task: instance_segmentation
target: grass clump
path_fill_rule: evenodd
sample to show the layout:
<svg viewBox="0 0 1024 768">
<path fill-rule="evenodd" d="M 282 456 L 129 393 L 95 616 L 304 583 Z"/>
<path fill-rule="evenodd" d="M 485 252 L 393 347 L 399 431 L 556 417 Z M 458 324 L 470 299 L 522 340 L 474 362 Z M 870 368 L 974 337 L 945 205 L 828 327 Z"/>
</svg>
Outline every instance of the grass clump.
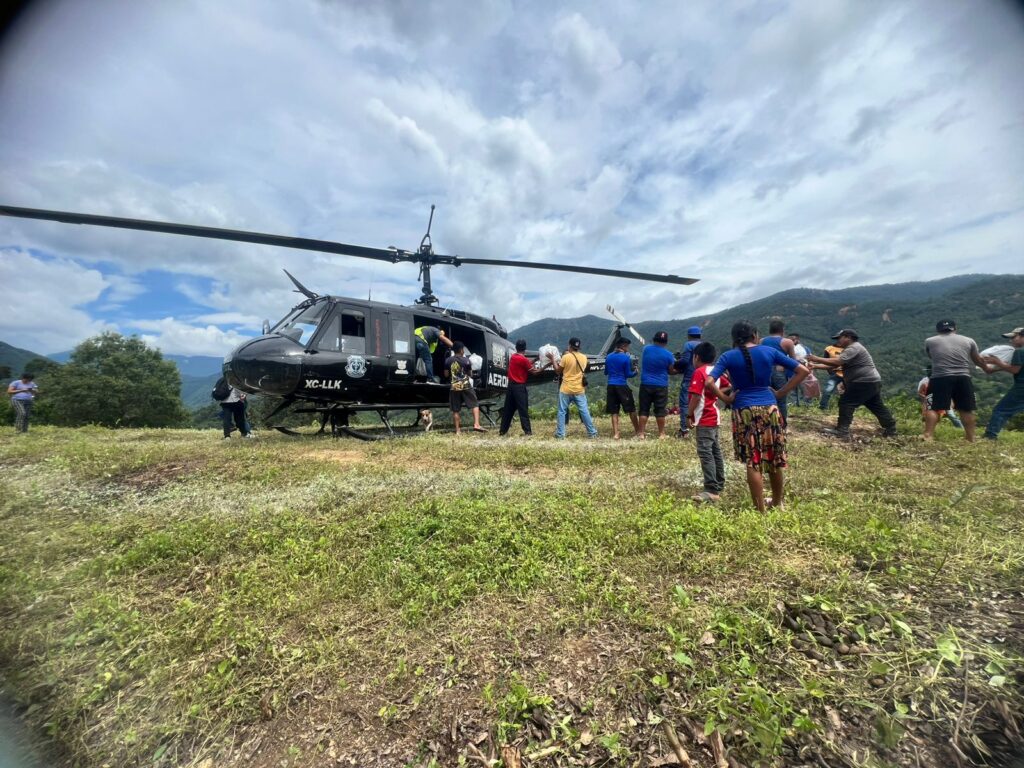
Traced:
<svg viewBox="0 0 1024 768">
<path fill-rule="evenodd" d="M 202 431 L 34 429 L 28 438 L 1 437 L 0 658 L 5 689 L 58 764 L 281 765 L 324 758 L 397 765 L 568 759 L 632 765 L 642 754 L 672 754 L 668 725 L 695 756 L 727 756 L 745 765 L 787 764 L 814 754 L 826 765 L 898 764 L 914 753 L 934 762 L 1012 753 L 1021 711 L 1021 577 L 1024 572 L 1024 444 L 1016 433 L 997 443 L 966 446 L 943 427 L 934 445 L 907 439 L 832 444 L 817 435 L 821 417 L 797 412 L 786 508 L 758 514 L 734 464 L 721 505 L 701 508 L 688 500 L 700 485 L 693 445 L 680 441 L 561 441 L 433 434 L 384 443 L 297 441 L 279 435 L 230 444 Z"/>
</svg>

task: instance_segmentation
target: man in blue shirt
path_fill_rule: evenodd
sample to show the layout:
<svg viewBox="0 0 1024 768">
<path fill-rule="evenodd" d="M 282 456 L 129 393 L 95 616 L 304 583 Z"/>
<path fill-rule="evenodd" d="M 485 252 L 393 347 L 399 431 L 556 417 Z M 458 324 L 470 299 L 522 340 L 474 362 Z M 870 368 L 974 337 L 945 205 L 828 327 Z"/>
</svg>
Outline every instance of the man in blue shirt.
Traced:
<svg viewBox="0 0 1024 768">
<path fill-rule="evenodd" d="M 644 347 L 641 360 L 641 376 L 639 398 L 639 411 L 638 438 L 645 439 L 646 425 L 653 407 L 660 439 L 666 438 L 665 427 L 668 393 L 668 376 L 679 373 L 676 368 L 674 355 L 667 349 L 668 335 L 665 331 L 658 331 L 653 338 L 653 343 Z"/>
<path fill-rule="evenodd" d="M 687 340 L 675 364 L 675 369 L 684 376 L 679 395 L 680 429 L 679 436 L 685 438 L 689 436 L 689 428 L 687 422 L 687 414 L 689 403 L 689 396 L 688 392 L 695 368 L 693 358 L 693 351 L 702 341 L 702 327 L 694 325 L 687 329 Z"/>
<path fill-rule="evenodd" d="M 607 392 L 606 399 L 606 412 L 610 415 L 613 429 L 613 439 L 621 439 L 619 414 L 620 409 L 628 415 L 633 426 L 635 434 L 641 434 L 632 391 L 628 385 L 628 379 L 636 376 L 633 360 L 629 353 L 630 339 L 621 337 L 614 344 L 614 351 L 606 357 Z"/>
</svg>

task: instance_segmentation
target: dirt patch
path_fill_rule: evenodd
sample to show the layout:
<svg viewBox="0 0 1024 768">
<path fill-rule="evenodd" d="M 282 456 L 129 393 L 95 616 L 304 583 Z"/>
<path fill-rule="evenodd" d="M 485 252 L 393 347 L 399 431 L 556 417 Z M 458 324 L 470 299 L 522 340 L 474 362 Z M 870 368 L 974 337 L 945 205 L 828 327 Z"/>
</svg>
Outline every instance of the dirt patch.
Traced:
<svg viewBox="0 0 1024 768">
<path fill-rule="evenodd" d="M 176 461 L 171 461 L 150 465 L 141 469 L 127 472 L 112 479 L 115 484 L 123 488 L 144 493 L 151 493 L 176 480 L 190 476 L 204 469 L 208 462 L 204 459 L 189 458 Z"/>
<path fill-rule="evenodd" d="M 367 458 L 365 454 L 361 452 L 352 450 L 340 450 L 320 449 L 307 452 L 301 455 L 305 457 L 320 461 L 335 463 L 345 466 L 353 465 L 365 462 Z"/>
</svg>

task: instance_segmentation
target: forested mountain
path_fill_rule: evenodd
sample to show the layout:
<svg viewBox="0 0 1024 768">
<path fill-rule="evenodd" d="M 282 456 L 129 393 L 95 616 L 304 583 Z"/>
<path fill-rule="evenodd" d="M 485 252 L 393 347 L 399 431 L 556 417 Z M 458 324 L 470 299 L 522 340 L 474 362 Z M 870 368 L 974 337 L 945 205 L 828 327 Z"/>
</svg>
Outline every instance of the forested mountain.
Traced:
<svg viewBox="0 0 1024 768">
<path fill-rule="evenodd" d="M 788 331 L 799 332 L 813 350 L 820 352 L 832 334 L 844 327 L 856 327 L 882 372 L 886 392 L 910 391 L 923 374 L 927 359 L 923 350 L 923 340 L 933 333 L 936 320 L 949 316 L 958 322 L 961 333 L 973 337 L 982 348 L 1003 342 L 999 334 L 1024 323 L 1024 275 L 964 275 L 932 281 L 856 287 L 833 290 L 796 288 L 712 314 L 672 320 L 637 321 L 636 327 L 648 340 L 658 329 L 668 331 L 672 350 L 681 347 L 688 326 L 702 325 L 704 337 L 722 349 L 729 347 L 729 327 L 739 319 L 752 320 L 764 333 L 770 320 L 777 318 L 785 321 Z M 547 342 L 563 348 L 569 336 L 581 337 L 584 351 L 597 352 L 615 324 L 611 319 L 589 315 L 565 319 L 545 318 L 509 332 L 509 339 L 525 338 L 533 349 Z M 220 357 L 166 355 L 181 371 L 181 396 L 187 407 L 194 410 L 210 403 L 209 393 L 220 371 Z M 31 359 L 43 356 L 0 342 L 0 368 L 7 366 L 15 376 Z M 979 397 L 990 406 L 998 393 L 1007 389 L 1008 376 L 976 377 Z M 553 400 L 554 386 L 536 388 L 533 401 L 539 405 Z M 603 378 L 595 375 L 591 392 L 603 399 Z M 65 361 L 70 353 L 54 355 L 50 358 Z"/>
<path fill-rule="evenodd" d="M 699 324 L 704 330 L 704 338 L 722 349 L 728 348 L 730 327 L 738 320 L 751 320 L 764 333 L 771 319 L 783 319 L 789 332 L 796 332 L 818 353 L 836 331 L 848 327 L 856 328 L 879 366 L 886 391 L 909 391 L 921 377 L 928 361 L 923 349 L 923 340 L 934 333 L 935 321 L 948 317 L 957 321 L 960 332 L 975 339 L 981 348 L 1004 342 L 999 333 L 1024 324 L 1024 275 L 963 275 L 934 281 L 858 287 L 835 290 L 792 289 L 712 314 L 672 320 L 635 322 L 636 329 L 648 340 L 658 329 L 669 332 L 671 349 L 681 348 L 687 327 Z M 580 336 L 584 351 L 596 352 L 615 323 L 609 318 L 589 316 L 566 319 L 544 319 L 510 331 L 509 338 L 525 338 L 533 349 L 544 343 L 555 343 L 562 349 L 570 336 Z M 1008 386 L 1007 376 L 977 377 L 978 394 L 984 400 L 992 400 Z"/>
<path fill-rule="evenodd" d="M 0 340 L 0 370 L 7 370 L 6 376 L 16 377 L 26 370 L 28 363 L 33 360 L 46 357 L 24 349 L 17 348 Z"/>
</svg>

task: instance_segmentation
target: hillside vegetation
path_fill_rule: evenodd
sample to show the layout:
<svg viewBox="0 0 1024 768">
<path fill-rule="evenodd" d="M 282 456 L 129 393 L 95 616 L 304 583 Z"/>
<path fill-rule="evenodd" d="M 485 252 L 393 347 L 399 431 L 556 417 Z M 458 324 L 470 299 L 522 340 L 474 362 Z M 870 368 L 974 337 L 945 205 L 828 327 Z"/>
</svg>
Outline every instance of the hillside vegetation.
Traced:
<svg viewBox="0 0 1024 768">
<path fill-rule="evenodd" d="M 689 500 L 701 478 L 692 443 L 680 441 L 587 441 L 574 423 L 568 441 L 553 441 L 551 422 L 541 422 L 533 439 L 438 433 L 376 443 L 296 439 L 266 434 L 256 441 L 222 441 L 215 431 L 37 428 L 26 437 L 0 434 L 0 668 L 5 689 L 46 754 L 41 764 L 73 766 L 604 766 L 731 765 L 898 766 L 1011 765 L 1021 746 L 1024 627 L 1024 434 L 970 446 L 945 424 L 932 445 L 907 436 L 882 442 L 860 421 L 853 444 L 832 444 L 816 434 L 822 422 L 802 409 L 794 419 L 788 505 L 764 515 L 754 512 L 735 463 L 720 507 L 697 507 Z M 901 420 L 917 430 L 909 408 Z"/>
<path fill-rule="evenodd" d="M 928 363 L 923 341 L 935 332 L 935 322 L 948 316 L 956 321 L 962 333 L 975 339 L 981 349 L 1005 342 L 999 334 L 1024 324 L 1024 275 L 966 275 L 934 281 L 830 290 L 793 289 L 709 315 L 697 315 L 679 320 L 635 322 L 636 327 L 647 340 L 658 330 L 668 330 L 671 349 L 679 350 L 686 338 L 686 329 L 693 324 L 703 326 L 705 338 L 723 350 L 731 345 L 729 334 L 733 322 L 750 319 L 764 335 L 771 319 L 783 319 L 789 332 L 797 332 L 819 354 L 835 332 L 849 326 L 857 329 L 881 371 L 885 393 L 913 392 Z M 586 317 L 563 320 L 545 319 L 510 332 L 510 338 L 525 337 L 534 348 L 549 341 L 563 346 L 571 335 L 583 339 L 583 351 L 598 352 L 614 323 L 610 318 Z M 1005 381 L 980 375 L 975 380 L 979 401 L 990 408 L 1005 388 Z"/>
</svg>

